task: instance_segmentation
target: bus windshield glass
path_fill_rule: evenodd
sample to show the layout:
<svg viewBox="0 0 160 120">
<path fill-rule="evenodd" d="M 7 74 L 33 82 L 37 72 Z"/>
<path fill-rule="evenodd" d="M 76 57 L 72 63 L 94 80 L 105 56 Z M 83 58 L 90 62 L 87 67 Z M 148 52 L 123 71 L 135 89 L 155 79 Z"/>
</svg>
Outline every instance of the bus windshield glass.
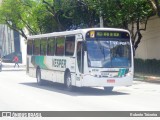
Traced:
<svg viewBox="0 0 160 120">
<path fill-rule="evenodd" d="M 94 31 L 90 31 L 86 36 L 86 44 L 88 56 L 88 65 L 89 67 L 100 68 L 120 68 L 124 67 L 125 68 L 129 68 L 131 65 L 131 47 L 129 34 L 125 32 L 106 32 L 100 31 L 96 32 Z"/>
</svg>

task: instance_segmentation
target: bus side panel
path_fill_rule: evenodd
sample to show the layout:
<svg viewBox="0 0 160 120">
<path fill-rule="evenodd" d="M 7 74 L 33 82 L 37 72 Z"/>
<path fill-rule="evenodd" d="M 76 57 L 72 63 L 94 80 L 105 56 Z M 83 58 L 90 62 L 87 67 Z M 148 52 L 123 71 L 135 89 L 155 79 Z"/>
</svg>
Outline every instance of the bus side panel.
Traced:
<svg viewBox="0 0 160 120">
<path fill-rule="evenodd" d="M 57 71 L 55 71 L 53 64 L 53 56 L 35 56 L 31 59 L 33 59 L 32 62 L 35 68 L 39 67 L 41 71 L 41 78 L 45 80 L 56 82 L 57 82 Z"/>
<path fill-rule="evenodd" d="M 31 56 L 28 56 L 27 59 L 27 65 L 28 69 L 27 67 L 28 71 L 28 75 L 31 77 L 36 77 L 36 69 L 32 63 L 31 60 Z"/>
<path fill-rule="evenodd" d="M 55 74 L 53 70 L 52 61 L 52 56 L 45 56 L 43 62 L 43 63 L 45 66 L 46 67 L 41 67 L 41 75 L 42 79 L 48 80 L 51 81 L 56 82 L 56 78 Z"/>
<path fill-rule="evenodd" d="M 72 85 L 75 86 L 76 84 L 76 79 L 75 81 L 76 75 L 75 71 L 76 69 L 75 62 L 75 58 L 73 57 L 68 57 L 67 60 L 66 65 L 66 69 L 68 69 L 69 70 L 71 75 Z M 64 79 L 65 79 L 65 78 L 64 77 Z"/>
<path fill-rule="evenodd" d="M 45 80 L 52 81 L 53 81 L 52 76 L 53 78 L 52 74 L 52 71 L 44 69 L 41 69 L 41 78 Z"/>
</svg>

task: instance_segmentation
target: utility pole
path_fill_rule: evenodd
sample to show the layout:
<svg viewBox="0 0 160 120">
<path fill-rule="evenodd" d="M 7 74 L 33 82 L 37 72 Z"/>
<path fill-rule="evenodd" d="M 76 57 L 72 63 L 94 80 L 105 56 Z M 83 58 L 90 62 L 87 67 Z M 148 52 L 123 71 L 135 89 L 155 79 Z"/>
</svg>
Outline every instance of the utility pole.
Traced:
<svg viewBox="0 0 160 120">
<path fill-rule="evenodd" d="M 102 14 L 101 10 L 100 13 L 100 19 L 99 17 L 100 21 L 100 28 L 103 28 L 104 26 Z"/>
</svg>

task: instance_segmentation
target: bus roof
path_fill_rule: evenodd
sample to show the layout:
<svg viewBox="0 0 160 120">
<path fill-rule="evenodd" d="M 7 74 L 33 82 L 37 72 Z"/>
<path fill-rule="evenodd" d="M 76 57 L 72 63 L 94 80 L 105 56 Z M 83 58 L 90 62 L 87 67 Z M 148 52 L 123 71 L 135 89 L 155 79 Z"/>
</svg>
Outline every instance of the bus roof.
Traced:
<svg viewBox="0 0 160 120">
<path fill-rule="evenodd" d="M 121 31 L 128 32 L 128 30 L 116 28 L 88 28 L 84 29 L 80 29 L 67 31 L 57 32 L 42 34 L 30 36 L 27 36 L 28 41 L 30 39 L 45 38 L 53 37 L 60 36 L 72 35 L 79 34 L 85 35 L 88 31 L 94 30 L 98 30 L 105 31 L 105 30 L 110 31 Z"/>
</svg>

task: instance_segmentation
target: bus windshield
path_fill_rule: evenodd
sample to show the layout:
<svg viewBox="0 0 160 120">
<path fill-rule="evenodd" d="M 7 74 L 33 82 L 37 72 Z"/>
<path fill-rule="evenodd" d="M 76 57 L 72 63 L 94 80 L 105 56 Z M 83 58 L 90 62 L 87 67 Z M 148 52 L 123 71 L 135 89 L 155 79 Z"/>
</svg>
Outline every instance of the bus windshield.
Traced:
<svg viewBox="0 0 160 120">
<path fill-rule="evenodd" d="M 88 65 L 89 67 L 108 68 L 118 68 L 123 67 L 127 68 L 131 66 L 131 50 L 130 39 L 116 38 L 87 38 L 86 43 L 88 55 Z"/>
</svg>

